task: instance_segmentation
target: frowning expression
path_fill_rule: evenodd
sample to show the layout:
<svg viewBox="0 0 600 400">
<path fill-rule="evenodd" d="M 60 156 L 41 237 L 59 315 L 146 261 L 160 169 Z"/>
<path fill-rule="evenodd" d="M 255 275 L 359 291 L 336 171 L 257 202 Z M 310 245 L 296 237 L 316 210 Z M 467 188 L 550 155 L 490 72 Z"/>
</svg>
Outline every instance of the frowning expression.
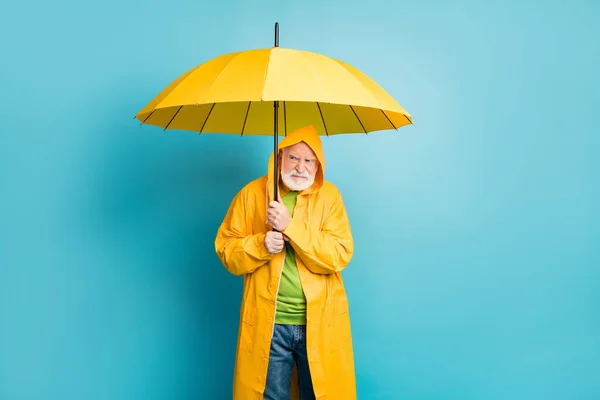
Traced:
<svg viewBox="0 0 600 400">
<path fill-rule="evenodd" d="M 282 157 L 282 161 L 281 176 L 284 183 L 289 189 L 296 191 L 304 190 L 310 187 L 314 182 L 315 176 L 318 169 L 318 161 L 312 149 L 304 142 L 300 142 L 294 145 L 284 148 L 281 153 Z"/>
</svg>

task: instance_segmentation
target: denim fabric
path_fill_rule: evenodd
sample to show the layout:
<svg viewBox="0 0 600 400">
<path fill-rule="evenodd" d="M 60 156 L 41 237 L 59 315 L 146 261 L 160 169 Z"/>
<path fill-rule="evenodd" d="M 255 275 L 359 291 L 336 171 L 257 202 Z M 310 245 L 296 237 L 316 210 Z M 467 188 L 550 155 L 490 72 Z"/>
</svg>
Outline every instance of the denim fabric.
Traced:
<svg viewBox="0 0 600 400">
<path fill-rule="evenodd" d="M 285 325 L 275 324 L 271 346 L 266 385 L 264 395 L 264 400 L 289 400 L 291 395 L 290 390 L 291 376 L 294 364 L 296 363 L 298 371 L 298 385 L 300 389 L 300 400 L 315 400 L 312 384 L 306 350 L 306 330 L 304 325 Z"/>
</svg>

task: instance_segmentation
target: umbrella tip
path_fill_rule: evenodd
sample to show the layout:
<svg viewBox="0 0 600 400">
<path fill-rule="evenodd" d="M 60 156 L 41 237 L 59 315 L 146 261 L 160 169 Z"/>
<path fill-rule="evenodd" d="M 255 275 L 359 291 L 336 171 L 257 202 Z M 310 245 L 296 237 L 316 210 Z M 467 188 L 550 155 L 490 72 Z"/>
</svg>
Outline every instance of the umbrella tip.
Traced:
<svg viewBox="0 0 600 400">
<path fill-rule="evenodd" d="M 279 23 L 277 22 L 275 22 L 275 40 L 274 47 L 279 47 Z"/>
</svg>

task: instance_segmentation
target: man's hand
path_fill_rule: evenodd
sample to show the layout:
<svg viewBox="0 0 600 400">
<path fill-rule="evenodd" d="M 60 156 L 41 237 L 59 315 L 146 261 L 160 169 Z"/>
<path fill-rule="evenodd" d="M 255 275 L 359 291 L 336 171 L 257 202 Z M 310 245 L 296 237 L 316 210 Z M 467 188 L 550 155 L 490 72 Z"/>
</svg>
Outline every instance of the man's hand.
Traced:
<svg viewBox="0 0 600 400">
<path fill-rule="evenodd" d="M 284 247 L 284 243 L 283 234 L 279 232 L 274 231 L 270 231 L 266 233 L 266 234 L 264 243 L 265 247 L 270 254 L 276 254 L 282 251 Z"/>
<path fill-rule="evenodd" d="M 287 207 L 279 202 L 272 201 L 269 205 L 267 212 L 267 223 L 275 229 L 281 232 L 287 227 L 291 219 L 291 217 Z"/>
</svg>

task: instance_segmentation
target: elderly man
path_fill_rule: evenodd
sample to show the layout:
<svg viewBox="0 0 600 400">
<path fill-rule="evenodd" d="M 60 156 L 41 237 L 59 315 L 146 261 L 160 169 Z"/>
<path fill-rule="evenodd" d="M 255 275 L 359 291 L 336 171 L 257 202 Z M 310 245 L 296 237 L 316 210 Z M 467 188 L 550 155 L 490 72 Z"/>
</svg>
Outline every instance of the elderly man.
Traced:
<svg viewBox="0 0 600 400">
<path fill-rule="evenodd" d="M 280 198 L 273 200 L 274 154 L 270 157 L 267 174 L 249 183 L 234 197 L 215 239 L 216 252 L 226 269 L 234 275 L 245 277 L 240 312 L 233 390 L 233 400 L 269 399 L 286 400 L 291 398 L 310 399 L 351 400 L 356 398 L 354 363 L 348 303 L 341 272 L 350 262 L 353 252 L 353 240 L 345 207 L 340 193 L 335 186 L 324 179 L 325 161 L 320 137 L 311 125 L 286 136 L 279 144 L 280 174 Z"/>
</svg>

